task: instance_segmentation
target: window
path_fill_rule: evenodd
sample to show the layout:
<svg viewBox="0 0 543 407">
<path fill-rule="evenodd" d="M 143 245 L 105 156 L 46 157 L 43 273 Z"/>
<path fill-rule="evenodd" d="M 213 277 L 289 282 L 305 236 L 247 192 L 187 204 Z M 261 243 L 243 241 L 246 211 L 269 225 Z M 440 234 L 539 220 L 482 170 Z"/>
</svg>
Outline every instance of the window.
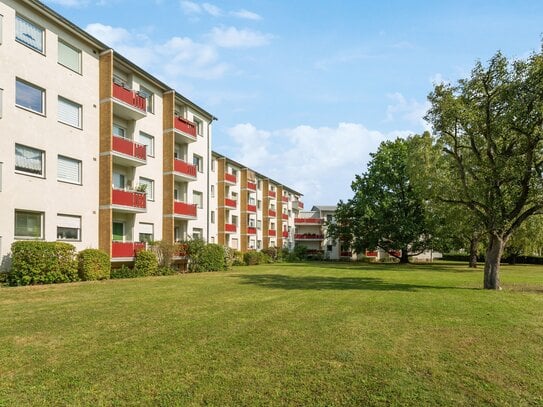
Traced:
<svg viewBox="0 0 543 407">
<path fill-rule="evenodd" d="M 257 202 L 257 209 L 260 210 L 261 210 L 262 202 L 263 201 L 259 200 Z"/>
<path fill-rule="evenodd" d="M 234 225 L 238 226 L 238 217 L 234 215 L 232 215 L 231 219 L 231 223 Z"/>
<path fill-rule="evenodd" d="M 16 144 L 15 147 L 15 170 L 19 172 L 26 173 L 31 175 L 35 175 L 45 177 L 44 164 L 44 152 L 40 150 L 25 146 Z"/>
<path fill-rule="evenodd" d="M 125 236 L 124 229 L 124 222 L 117 222 L 113 221 L 112 224 L 112 240 L 115 241 L 124 241 L 124 234 Z"/>
<path fill-rule="evenodd" d="M 58 214 L 57 217 L 57 240 L 81 241 L 81 216 L 66 215 Z"/>
<path fill-rule="evenodd" d="M 234 249 L 238 249 L 239 245 L 238 240 L 237 238 L 233 238 L 231 239 L 231 243 L 230 247 Z"/>
<path fill-rule="evenodd" d="M 16 16 L 16 41 L 17 41 L 41 53 L 44 53 L 44 29 L 27 20 L 20 16 Z"/>
<path fill-rule="evenodd" d="M 215 211 L 211 211 L 210 214 L 210 221 L 213 225 L 215 222 Z"/>
<path fill-rule="evenodd" d="M 30 84 L 19 79 L 16 79 L 16 106 L 41 114 L 45 114 L 45 91 L 38 87 Z"/>
<path fill-rule="evenodd" d="M 126 138 L 126 129 L 123 127 L 119 125 L 114 123 L 113 126 L 113 135 L 116 136 L 123 138 Z"/>
<path fill-rule="evenodd" d="M 194 164 L 197 168 L 198 172 L 202 173 L 203 171 L 203 158 L 195 154 L 193 154 L 193 166 Z"/>
<path fill-rule="evenodd" d="M 261 230 L 262 226 L 262 222 L 261 220 L 257 220 L 257 229 L 260 230 Z"/>
<path fill-rule="evenodd" d="M 211 162 L 211 170 L 214 171 L 215 171 L 216 161 L 217 160 L 212 159 Z"/>
<path fill-rule="evenodd" d="M 81 73 L 81 51 L 74 47 L 59 39 L 58 42 L 58 63 L 77 73 Z"/>
<path fill-rule="evenodd" d="M 196 128 L 197 135 L 202 136 L 203 136 L 203 122 L 195 117 L 193 117 L 193 120 L 195 124 Z"/>
<path fill-rule="evenodd" d="M 81 170 L 82 164 L 80 160 L 78 160 L 58 155 L 57 174 L 57 179 L 60 181 L 68 182 L 77 184 L 81 184 Z"/>
<path fill-rule="evenodd" d="M 210 194 L 211 198 L 214 198 L 215 196 L 215 189 L 214 185 L 211 185 L 210 188 Z"/>
<path fill-rule="evenodd" d="M 262 183 L 261 180 L 258 180 L 257 183 L 257 189 L 260 190 L 261 190 Z"/>
<path fill-rule="evenodd" d="M 154 201 L 154 181 L 146 178 L 140 177 L 139 180 L 139 185 L 141 186 L 145 185 L 146 186 L 144 191 L 146 192 L 148 202 L 149 201 Z"/>
<path fill-rule="evenodd" d="M 78 128 L 81 128 L 81 118 L 82 106 L 59 96 L 58 99 L 58 121 L 65 124 Z"/>
<path fill-rule="evenodd" d="M 203 237 L 203 230 L 200 228 L 193 228 L 193 236 L 192 234 L 193 239 L 197 240 L 201 240 Z"/>
<path fill-rule="evenodd" d="M 44 239 L 43 230 L 43 220 L 44 214 L 41 212 L 35 212 L 23 211 L 15 210 L 15 238 Z"/>
<path fill-rule="evenodd" d="M 333 221 L 333 215 L 329 215 L 331 214 L 327 215 L 326 216 L 327 223 L 328 221 L 329 223 Z"/>
<path fill-rule="evenodd" d="M 210 238 L 210 243 L 215 243 L 215 237 L 213 236 L 211 237 Z"/>
<path fill-rule="evenodd" d="M 155 239 L 153 238 L 154 232 L 154 225 L 151 223 L 139 223 L 139 241 L 149 243 L 153 241 Z"/>
<path fill-rule="evenodd" d="M 138 142 L 141 144 L 146 146 L 146 148 L 147 156 L 154 157 L 154 137 L 143 132 L 140 132 L 138 136 Z"/>
<path fill-rule="evenodd" d="M 203 195 L 201 192 L 193 191 L 193 204 L 196 204 L 198 208 L 203 208 Z"/>
<path fill-rule="evenodd" d="M 330 252 L 332 251 L 333 247 L 332 245 L 327 245 L 327 251 Z"/>
<path fill-rule="evenodd" d="M 113 175 L 113 187 L 116 189 L 124 189 L 126 184 L 125 183 L 125 178 L 124 174 L 119 174 L 121 173 L 114 172 Z"/>
<path fill-rule="evenodd" d="M 257 248 L 258 250 L 261 249 L 262 244 L 261 240 L 257 240 Z"/>
<path fill-rule="evenodd" d="M 154 94 L 149 90 L 142 86 L 140 86 L 139 94 L 146 99 L 146 106 L 147 112 L 154 113 Z"/>
</svg>

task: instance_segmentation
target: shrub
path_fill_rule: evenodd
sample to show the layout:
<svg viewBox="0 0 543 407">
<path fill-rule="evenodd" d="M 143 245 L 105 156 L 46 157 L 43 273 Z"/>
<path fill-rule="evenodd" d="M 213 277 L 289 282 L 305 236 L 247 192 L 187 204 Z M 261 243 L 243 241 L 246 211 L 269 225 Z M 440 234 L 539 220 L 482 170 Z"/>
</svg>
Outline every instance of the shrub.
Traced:
<svg viewBox="0 0 543 407">
<path fill-rule="evenodd" d="M 268 256 L 268 261 L 273 263 L 274 262 L 277 260 L 277 256 L 278 252 L 277 248 L 273 247 L 268 247 L 270 248 L 262 249 L 261 252 L 262 253 Z"/>
<path fill-rule="evenodd" d="M 206 244 L 203 248 L 199 261 L 199 265 L 202 270 L 200 271 L 221 271 L 227 269 L 227 264 L 226 260 L 225 249 L 221 246 L 217 244 Z"/>
<path fill-rule="evenodd" d="M 255 265 L 259 264 L 259 252 L 253 251 L 247 251 L 243 256 L 243 260 L 246 265 Z"/>
<path fill-rule="evenodd" d="M 19 241 L 13 243 L 11 247 L 12 253 L 12 263 L 7 278 L 10 285 L 50 284 L 55 283 L 69 282 L 78 280 L 78 274 L 75 247 L 69 243 L 59 242 L 25 241 Z"/>
<path fill-rule="evenodd" d="M 150 276 L 157 275 L 158 267 L 158 260 L 156 255 L 154 252 L 147 250 L 143 250 L 136 253 L 136 258 L 134 264 L 134 273 L 136 277 Z"/>
<path fill-rule="evenodd" d="M 185 250 L 186 255 L 188 258 L 188 272 L 200 272 L 205 271 L 200 264 L 200 258 L 204 250 L 205 244 L 202 240 L 198 239 L 194 239 L 183 242 L 183 246 Z"/>
<path fill-rule="evenodd" d="M 173 275 L 177 273 L 178 272 L 174 269 L 170 267 L 159 266 L 157 270 L 157 274 L 156 275 L 160 276 L 164 276 Z"/>
<path fill-rule="evenodd" d="M 293 252 L 294 255 L 297 259 L 302 260 L 306 258 L 307 254 L 307 247 L 303 245 L 297 245 L 299 244 L 295 245 Z"/>
<path fill-rule="evenodd" d="M 78 270 L 79 278 L 84 281 L 91 280 L 96 280 L 109 279 L 110 277 L 111 267 L 110 258 L 108 254 L 101 250 L 95 249 L 86 249 L 78 253 Z"/>
<path fill-rule="evenodd" d="M 179 252 L 182 252 L 181 247 L 178 243 L 169 243 L 165 241 L 156 241 L 149 244 L 149 249 L 155 253 L 160 267 L 166 267 L 168 268 L 172 266 L 173 257 L 182 254 Z"/>
<path fill-rule="evenodd" d="M 240 251 L 224 246 L 223 248 L 225 252 L 226 265 L 229 269 L 231 266 L 235 266 L 244 265 L 243 260 L 243 255 Z"/>
<path fill-rule="evenodd" d="M 110 278 L 113 279 L 118 279 L 131 278 L 138 277 L 135 273 L 133 268 L 129 267 L 128 266 L 123 264 L 121 267 L 116 268 L 112 268 L 111 271 Z"/>
</svg>

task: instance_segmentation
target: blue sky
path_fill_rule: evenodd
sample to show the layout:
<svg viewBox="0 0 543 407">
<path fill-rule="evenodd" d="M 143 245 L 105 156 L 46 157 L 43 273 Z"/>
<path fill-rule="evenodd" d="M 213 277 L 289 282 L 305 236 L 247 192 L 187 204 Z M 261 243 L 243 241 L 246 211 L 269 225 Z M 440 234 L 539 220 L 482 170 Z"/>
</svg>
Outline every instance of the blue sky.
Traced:
<svg viewBox="0 0 543 407">
<path fill-rule="evenodd" d="M 468 75 L 477 60 L 486 61 L 499 49 L 509 58 L 523 58 L 540 48 L 543 29 L 543 0 L 420 1 L 305 1 L 256 0 L 248 1 L 90 0 L 49 0 L 45 3 L 219 118 L 214 124 L 213 149 L 302 192 L 307 206 L 330 204 L 351 197 L 350 184 L 356 174 L 364 173 L 370 152 L 375 151 L 381 141 L 420 132 L 428 128 L 422 118 L 427 108 L 426 97 L 436 82 L 453 82 Z"/>
</svg>

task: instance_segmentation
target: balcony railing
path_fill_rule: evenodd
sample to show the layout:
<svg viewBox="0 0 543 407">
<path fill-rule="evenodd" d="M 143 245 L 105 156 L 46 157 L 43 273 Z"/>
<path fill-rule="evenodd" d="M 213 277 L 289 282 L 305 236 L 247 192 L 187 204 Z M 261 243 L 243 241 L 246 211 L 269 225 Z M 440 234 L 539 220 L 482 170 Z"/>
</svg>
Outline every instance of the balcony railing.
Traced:
<svg viewBox="0 0 543 407">
<path fill-rule="evenodd" d="M 289 217 L 288 214 L 282 214 L 282 219 L 284 220 L 288 220 Z"/>
<path fill-rule="evenodd" d="M 312 225 L 310 224 L 318 225 L 323 224 L 324 220 L 319 218 L 295 218 L 294 222 L 296 223 L 294 224 L 307 224 Z"/>
<path fill-rule="evenodd" d="M 282 196 L 282 202 L 287 203 L 288 203 L 288 196 Z"/>
<path fill-rule="evenodd" d="M 256 205 L 252 205 L 248 204 L 247 207 L 247 211 L 250 212 L 256 212 L 257 210 L 257 209 Z"/>
<path fill-rule="evenodd" d="M 146 146 L 125 138 L 114 135 L 112 139 L 112 150 L 121 153 L 140 160 L 146 161 L 147 155 L 146 150 Z"/>
<path fill-rule="evenodd" d="M 270 229 L 269 231 L 268 229 L 268 235 L 271 236 L 276 236 L 276 230 L 274 230 Z"/>
<path fill-rule="evenodd" d="M 248 181 L 247 184 L 247 188 L 251 190 L 256 191 L 257 187 L 257 184 L 250 181 Z"/>
<path fill-rule="evenodd" d="M 118 205 L 128 207 L 136 209 L 146 209 L 147 198 L 145 192 L 128 191 L 117 189 L 112 189 L 112 205 Z"/>
<path fill-rule="evenodd" d="M 190 177 L 195 178 L 197 177 L 197 167 L 182 160 L 178 159 L 174 159 L 174 171 Z"/>
<path fill-rule="evenodd" d="M 146 99 L 133 90 L 128 89 L 117 83 L 113 83 L 113 97 L 141 111 L 146 112 Z"/>
<path fill-rule="evenodd" d="M 378 252 L 373 250 L 366 250 L 365 252 L 365 256 L 368 257 L 378 257 Z"/>
<path fill-rule="evenodd" d="M 190 136 L 196 140 L 197 129 L 195 124 L 179 116 L 175 116 L 174 121 L 174 128 L 177 130 Z"/>
<path fill-rule="evenodd" d="M 237 206 L 237 201 L 233 199 L 227 198 L 225 198 L 224 202 L 225 206 L 227 206 L 232 208 L 236 208 Z"/>
<path fill-rule="evenodd" d="M 293 209 L 297 210 L 301 210 L 304 209 L 304 205 L 303 202 L 299 201 L 293 201 L 292 205 Z"/>
<path fill-rule="evenodd" d="M 283 231 L 282 233 L 282 237 L 284 238 L 288 238 L 289 234 L 289 232 L 287 231 Z"/>
<path fill-rule="evenodd" d="M 131 258 L 135 257 L 138 252 L 145 249 L 145 242 L 128 242 L 112 241 L 111 258 Z"/>
<path fill-rule="evenodd" d="M 230 183 L 235 184 L 237 183 L 237 179 L 236 175 L 228 173 L 225 173 L 224 176 L 225 181 L 229 182 Z"/>
<path fill-rule="evenodd" d="M 257 234 L 257 230 L 256 227 L 248 227 L 247 230 L 247 234 L 253 235 Z"/>
<path fill-rule="evenodd" d="M 350 251 L 341 251 L 340 256 L 343 257 L 352 257 L 352 252 Z"/>
<path fill-rule="evenodd" d="M 276 192 L 274 191 L 269 190 L 268 192 L 268 196 L 271 197 L 275 198 L 276 196 Z"/>
<path fill-rule="evenodd" d="M 268 214 L 268 216 L 272 217 L 276 217 L 276 211 L 271 209 L 269 209 Z"/>
<path fill-rule="evenodd" d="M 320 240 L 324 239 L 324 235 L 320 234 L 314 234 L 307 233 L 303 234 L 295 234 L 295 240 Z"/>
<path fill-rule="evenodd" d="M 196 218 L 197 216 L 197 205 L 195 204 L 191 204 L 179 201 L 174 201 L 174 213 L 177 215 L 192 217 Z"/>
<path fill-rule="evenodd" d="M 225 224 L 225 232 L 232 233 L 236 233 L 237 229 L 237 226 L 234 224 Z"/>
</svg>

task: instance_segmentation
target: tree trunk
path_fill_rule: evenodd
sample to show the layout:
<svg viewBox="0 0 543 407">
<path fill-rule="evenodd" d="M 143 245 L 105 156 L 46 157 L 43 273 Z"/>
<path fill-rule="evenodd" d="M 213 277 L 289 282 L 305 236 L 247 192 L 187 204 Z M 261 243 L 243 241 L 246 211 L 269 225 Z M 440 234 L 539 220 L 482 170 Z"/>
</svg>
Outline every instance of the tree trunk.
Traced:
<svg viewBox="0 0 543 407">
<path fill-rule="evenodd" d="M 484 288 L 497 290 L 501 289 L 500 284 L 499 276 L 500 262 L 507 239 L 490 233 L 488 246 L 486 252 L 484 272 Z"/>
<path fill-rule="evenodd" d="M 469 268 L 476 268 L 477 266 L 477 256 L 478 252 L 477 251 L 479 240 L 478 236 L 475 233 L 470 240 L 470 244 L 469 263 Z"/>
<path fill-rule="evenodd" d="M 401 251 L 401 255 L 399 263 L 401 264 L 405 264 L 409 263 L 408 252 L 407 248 L 406 248 Z"/>
</svg>

